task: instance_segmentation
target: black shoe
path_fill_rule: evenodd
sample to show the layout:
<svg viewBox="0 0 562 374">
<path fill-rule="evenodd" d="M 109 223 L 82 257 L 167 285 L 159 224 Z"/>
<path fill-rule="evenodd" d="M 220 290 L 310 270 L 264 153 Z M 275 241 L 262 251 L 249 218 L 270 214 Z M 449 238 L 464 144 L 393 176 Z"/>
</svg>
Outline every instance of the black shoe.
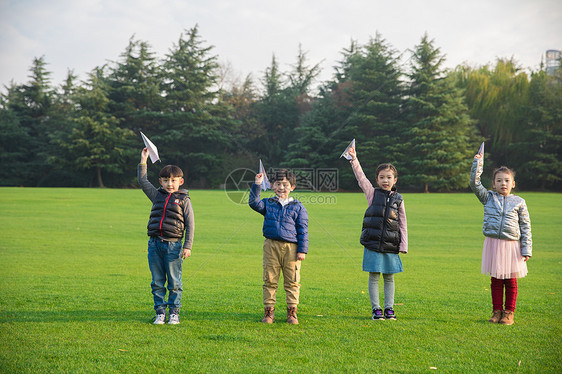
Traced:
<svg viewBox="0 0 562 374">
<path fill-rule="evenodd" d="M 384 320 L 384 317 L 383 312 L 381 308 L 374 308 L 372 312 L 372 319 L 375 320 Z"/>
<path fill-rule="evenodd" d="M 391 308 L 386 308 L 384 311 L 384 318 L 388 320 L 396 320 L 396 316 L 393 309 Z"/>
</svg>

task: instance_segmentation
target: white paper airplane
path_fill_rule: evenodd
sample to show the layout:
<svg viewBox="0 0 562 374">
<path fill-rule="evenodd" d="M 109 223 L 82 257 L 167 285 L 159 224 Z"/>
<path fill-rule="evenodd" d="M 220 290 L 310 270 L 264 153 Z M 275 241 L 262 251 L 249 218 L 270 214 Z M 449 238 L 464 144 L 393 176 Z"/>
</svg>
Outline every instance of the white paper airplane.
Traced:
<svg viewBox="0 0 562 374">
<path fill-rule="evenodd" d="M 352 160 L 352 156 L 349 154 L 349 150 L 350 148 L 354 148 L 355 150 L 355 140 L 354 138 L 345 150 L 341 155 L 340 158 L 343 157 L 348 160 Z"/>
<path fill-rule="evenodd" d="M 141 131 L 140 133 L 142 138 L 145 145 L 148 149 L 149 155 L 152 162 L 153 163 L 154 163 L 159 160 L 160 160 L 159 157 L 157 148 Z"/>
<path fill-rule="evenodd" d="M 261 159 L 260 158 L 259 165 L 259 169 L 258 173 L 263 173 L 263 179 L 261 185 L 263 191 L 266 191 L 267 189 L 271 189 L 271 185 L 269 181 L 262 163 Z"/>
<path fill-rule="evenodd" d="M 482 142 L 482 143 L 479 149 L 478 154 L 483 155 L 484 155 L 484 146 L 485 142 Z"/>
</svg>

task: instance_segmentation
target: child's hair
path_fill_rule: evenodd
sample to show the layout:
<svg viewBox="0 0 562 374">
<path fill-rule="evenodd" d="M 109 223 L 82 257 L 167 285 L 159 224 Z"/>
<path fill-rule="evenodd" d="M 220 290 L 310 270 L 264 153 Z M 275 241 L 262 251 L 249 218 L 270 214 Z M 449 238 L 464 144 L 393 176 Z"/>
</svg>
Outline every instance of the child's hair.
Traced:
<svg viewBox="0 0 562 374">
<path fill-rule="evenodd" d="M 160 179 L 161 178 L 168 178 L 183 177 L 183 172 L 180 167 L 179 167 L 175 165 L 165 165 L 161 170 L 159 174 Z"/>
<path fill-rule="evenodd" d="M 273 173 L 271 182 L 273 183 L 276 181 L 280 181 L 284 179 L 288 180 L 291 186 L 295 186 L 296 182 L 296 178 L 294 174 L 290 170 L 286 169 L 278 169 Z"/>
<path fill-rule="evenodd" d="M 378 179 L 378 176 L 381 171 L 389 169 L 390 170 L 393 172 L 395 178 L 399 177 L 398 176 L 398 173 L 396 167 L 393 165 L 389 163 L 383 163 L 378 166 L 376 170 L 376 176 Z"/>
<path fill-rule="evenodd" d="M 500 167 L 494 170 L 492 180 L 495 180 L 496 174 L 500 173 L 506 173 L 511 174 L 511 175 L 514 181 L 515 177 L 515 171 L 505 166 L 500 166 Z"/>
</svg>

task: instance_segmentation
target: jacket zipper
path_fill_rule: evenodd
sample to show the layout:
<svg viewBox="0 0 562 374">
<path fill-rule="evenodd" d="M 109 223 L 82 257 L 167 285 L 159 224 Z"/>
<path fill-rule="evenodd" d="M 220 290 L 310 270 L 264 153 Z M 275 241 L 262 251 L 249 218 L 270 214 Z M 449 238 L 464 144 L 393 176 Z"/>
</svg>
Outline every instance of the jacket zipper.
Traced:
<svg viewBox="0 0 562 374">
<path fill-rule="evenodd" d="M 388 216 L 390 195 L 386 197 L 385 208 L 385 212 L 383 218 L 383 227 L 381 232 L 381 236 L 379 242 L 379 249 L 381 249 L 382 243 L 386 233 L 387 227 L 387 220 Z"/>
<path fill-rule="evenodd" d="M 163 222 L 165 218 L 166 214 L 166 210 L 169 200 L 172 195 L 173 194 L 169 194 L 169 195 L 166 200 L 163 210 L 163 213 L 162 218 L 160 222 L 159 228 L 160 234 L 160 236 L 163 236 L 162 231 Z"/>
<path fill-rule="evenodd" d="M 497 236 L 499 240 L 500 238 L 503 227 L 505 215 L 506 202 L 506 198 L 507 197 L 503 196 L 503 201 L 502 214 L 499 228 Z"/>
</svg>

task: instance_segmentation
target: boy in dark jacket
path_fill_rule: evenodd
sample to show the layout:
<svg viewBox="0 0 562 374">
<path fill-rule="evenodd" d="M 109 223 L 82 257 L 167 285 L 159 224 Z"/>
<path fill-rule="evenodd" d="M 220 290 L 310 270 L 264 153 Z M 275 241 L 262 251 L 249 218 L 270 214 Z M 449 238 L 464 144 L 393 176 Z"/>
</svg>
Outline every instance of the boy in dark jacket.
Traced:
<svg viewBox="0 0 562 374">
<path fill-rule="evenodd" d="M 263 249 L 263 298 L 265 314 L 262 323 L 273 323 L 277 289 L 280 273 L 282 269 L 286 294 L 287 310 L 287 322 L 291 324 L 298 324 L 297 313 L 297 306 L 299 302 L 300 274 L 301 263 L 305 258 L 308 251 L 308 217 L 306 208 L 297 200 L 289 197 L 290 192 L 295 189 L 296 178 L 293 173 L 285 169 L 276 171 L 272 179 L 272 187 L 276 197 L 260 199 L 262 181 L 264 177 L 262 173 L 256 175 L 254 184 L 252 185 L 249 200 L 250 207 L 264 216 L 263 235 L 265 239 Z"/>
<path fill-rule="evenodd" d="M 182 285 L 181 281 L 183 260 L 191 255 L 194 230 L 194 219 L 192 207 L 188 191 L 178 189 L 184 182 L 182 169 L 174 165 L 167 165 L 160 171 L 159 180 L 161 187 L 157 189 L 147 180 L 147 168 L 148 148 L 144 148 L 141 154 L 140 164 L 138 166 L 138 180 L 144 192 L 153 204 L 147 228 L 147 232 L 150 237 L 148 244 L 148 260 L 152 278 L 151 286 L 156 314 L 154 324 L 160 325 L 165 323 L 166 313 L 166 305 L 169 310 L 169 319 L 168 324 L 179 324 L 179 311 L 181 307 Z M 168 302 L 165 301 L 167 280 Z M 185 240 L 182 247 L 182 240 L 185 232 Z"/>
</svg>

